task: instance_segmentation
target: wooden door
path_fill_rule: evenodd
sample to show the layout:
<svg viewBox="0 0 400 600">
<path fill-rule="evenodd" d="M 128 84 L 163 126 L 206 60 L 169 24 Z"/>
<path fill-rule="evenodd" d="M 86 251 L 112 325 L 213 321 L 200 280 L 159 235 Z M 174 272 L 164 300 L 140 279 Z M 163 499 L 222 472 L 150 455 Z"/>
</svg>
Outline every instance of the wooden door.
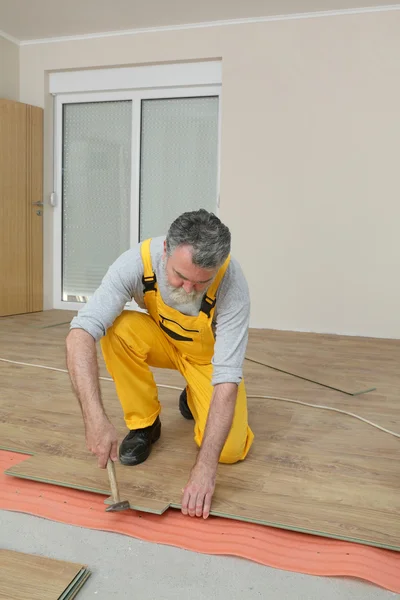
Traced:
<svg viewBox="0 0 400 600">
<path fill-rule="evenodd" d="M 0 316 L 42 311 L 43 304 L 43 208 L 41 204 L 43 200 L 43 109 L 0 98 Z"/>
</svg>

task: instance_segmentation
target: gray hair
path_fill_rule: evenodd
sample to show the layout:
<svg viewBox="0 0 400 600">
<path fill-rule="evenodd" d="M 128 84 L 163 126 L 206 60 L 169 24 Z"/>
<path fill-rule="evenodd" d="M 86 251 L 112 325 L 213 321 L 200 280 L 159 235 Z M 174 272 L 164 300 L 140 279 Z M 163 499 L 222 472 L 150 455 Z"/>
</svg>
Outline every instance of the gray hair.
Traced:
<svg viewBox="0 0 400 600">
<path fill-rule="evenodd" d="M 223 224 L 218 217 L 204 209 L 184 213 L 177 218 L 171 225 L 168 231 L 166 239 L 167 254 L 170 256 L 177 247 L 184 245 L 192 247 L 192 258 L 193 264 L 205 269 L 211 269 L 218 268 L 224 263 L 230 252 L 231 244 L 231 235 L 228 227 Z"/>
</svg>

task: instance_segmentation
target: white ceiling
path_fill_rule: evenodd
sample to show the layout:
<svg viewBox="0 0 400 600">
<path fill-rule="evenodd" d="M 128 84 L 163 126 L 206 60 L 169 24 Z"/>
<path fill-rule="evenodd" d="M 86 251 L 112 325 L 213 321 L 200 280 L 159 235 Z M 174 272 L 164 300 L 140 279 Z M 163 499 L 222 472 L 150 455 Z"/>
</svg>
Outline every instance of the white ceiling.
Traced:
<svg viewBox="0 0 400 600">
<path fill-rule="evenodd" d="M 224 20 L 256 18 L 309 12 L 364 8 L 379 6 L 397 5 L 397 1 L 385 0 L 195 0 L 121 0 L 0 0 L 0 30 L 20 41 L 67 36 L 72 36 L 138 29 L 190 24 Z"/>
</svg>

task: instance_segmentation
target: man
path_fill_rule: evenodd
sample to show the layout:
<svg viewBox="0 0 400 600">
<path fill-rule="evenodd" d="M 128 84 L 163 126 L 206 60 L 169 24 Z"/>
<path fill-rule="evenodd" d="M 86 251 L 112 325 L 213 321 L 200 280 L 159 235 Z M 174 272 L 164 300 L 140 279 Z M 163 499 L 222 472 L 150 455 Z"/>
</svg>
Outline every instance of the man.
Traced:
<svg viewBox="0 0 400 600">
<path fill-rule="evenodd" d="M 145 241 L 121 255 L 110 268 L 94 295 L 73 320 L 67 339 L 67 361 L 73 387 L 80 402 L 85 425 L 87 447 L 98 457 L 98 465 L 104 469 L 109 459 L 117 461 L 117 433 L 104 412 L 100 394 L 95 342 L 100 340 L 106 366 L 114 381 L 129 432 L 120 445 L 119 458 L 123 465 L 135 465 L 144 462 L 161 433 L 160 404 L 150 366 L 179 370 L 188 384 L 179 399 L 179 408 L 185 418 L 194 420 L 194 440 L 200 449 L 182 497 L 182 513 L 208 518 L 214 489 L 218 463 L 234 463 L 246 457 L 254 437 L 247 420 L 247 404 L 242 368 L 248 337 L 250 304 L 247 284 L 239 264 L 230 256 L 231 236 L 228 228 L 213 214 L 202 210 L 182 214 L 173 222 L 166 236 Z M 147 312 L 124 310 L 125 304 L 133 299 Z"/>
</svg>

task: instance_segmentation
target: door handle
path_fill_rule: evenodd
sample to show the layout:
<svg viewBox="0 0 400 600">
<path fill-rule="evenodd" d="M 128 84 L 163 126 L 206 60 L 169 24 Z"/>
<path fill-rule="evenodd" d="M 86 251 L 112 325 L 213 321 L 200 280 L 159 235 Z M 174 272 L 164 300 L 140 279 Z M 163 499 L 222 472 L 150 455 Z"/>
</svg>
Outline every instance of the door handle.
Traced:
<svg viewBox="0 0 400 600">
<path fill-rule="evenodd" d="M 32 205 L 37 206 L 43 206 L 43 202 L 42 201 L 38 201 L 36 202 L 32 202 Z"/>
</svg>

